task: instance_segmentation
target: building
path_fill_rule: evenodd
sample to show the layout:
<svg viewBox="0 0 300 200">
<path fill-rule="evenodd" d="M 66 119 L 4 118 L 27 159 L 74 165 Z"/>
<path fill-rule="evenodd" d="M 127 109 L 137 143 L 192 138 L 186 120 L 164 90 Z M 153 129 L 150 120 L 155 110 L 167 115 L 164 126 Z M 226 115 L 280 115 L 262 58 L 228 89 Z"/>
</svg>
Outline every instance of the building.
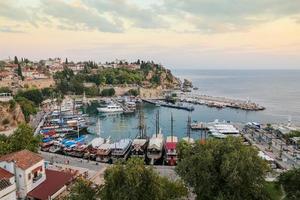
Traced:
<svg viewBox="0 0 300 200">
<path fill-rule="evenodd" d="M 15 178 L 14 174 L 13 174 L 8 171 L 4 169 L 0 168 L 0 199 L 3 200 L 12 200 L 16 199 L 16 187 Z"/>
<path fill-rule="evenodd" d="M 46 176 L 44 164 L 44 159 L 38 154 L 25 150 L 16 152 L 12 153 L 0 157 L 0 168 L 1 168 L 9 172 L 15 176 L 15 180 L 17 188 L 17 197 L 23 199 L 26 197 L 28 192 L 29 192 L 46 180 Z"/>
<path fill-rule="evenodd" d="M 65 191 L 69 183 L 73 181 L 73 174 L 66 172 L 51 170 L 45 168 L 45 162 L 42 156 L 36 153 L 26 150 L 16 152 L 12 153 L 0 157 L 0 200 L 30 199 L 31 200 L 49 200 L 53 199 Z"/>
</svg>

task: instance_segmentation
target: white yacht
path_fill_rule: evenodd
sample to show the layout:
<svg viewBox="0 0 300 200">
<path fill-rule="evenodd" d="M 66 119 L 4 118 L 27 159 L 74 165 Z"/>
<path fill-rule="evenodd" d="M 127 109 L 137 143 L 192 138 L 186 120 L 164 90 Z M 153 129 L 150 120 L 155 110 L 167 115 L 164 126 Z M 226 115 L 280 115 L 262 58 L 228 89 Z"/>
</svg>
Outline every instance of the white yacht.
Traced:
<svg viewBox="0 0 300 200">
<path fill-rule="evenodd" d="M 118 105 L 114 104 L 109 104 L 111 105 L 107 105 L 106 107 L 101 107 L 97 108 L 98 112 L 105 113 L 121 112 L 122 112 L 124 111 L 122 107 Z"/>
</svg>

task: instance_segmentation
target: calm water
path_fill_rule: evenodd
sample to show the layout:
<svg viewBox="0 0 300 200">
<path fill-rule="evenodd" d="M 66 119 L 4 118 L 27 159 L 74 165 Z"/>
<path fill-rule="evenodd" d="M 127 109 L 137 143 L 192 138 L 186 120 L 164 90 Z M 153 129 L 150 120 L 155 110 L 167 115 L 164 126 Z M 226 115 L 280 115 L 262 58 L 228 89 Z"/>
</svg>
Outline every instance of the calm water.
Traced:
<svg viewBox="0 0 300 200">
<path fill-rule="evenodd" d="M 249 99 L 266 107 L 265 111 L 252 112 L 226 108 L 222 109 L 211 108 L 204 106 L 195 106 L 195 110 L 191 114 L 193 120 L 209 122 L 216 119 L 237 122 L 246 122 L 250 121 L 265 122 L 287 122 L 290 115 L 294 124 L 300 124 L 300 71 L 260 70 L 173 70 L 174 74 L 181 78 L 187 78 L 193 81 L 193 84 L 199 88 L 198 93 L 242 99 Z M 172 111 L 175 122 L 174 125 L 174 131 L 177 136 L 181 137 L 185 135 L 186 131 L 186 123 L 189 112 L 183 110 L 179 110 L 161 107 L 157 107 L 145 104 L 144 108 L 144 112 L 146 119 L 148 135 L 153 135 L 155 127 L 155 113 L 158 108 L 160 111 L 160 123 L 162 131 L 165 135 L 170 135 L 170 116 Z M 137 114 L 133 115 L 118 115 L 101 117 L 102 136 L 105 137 L 111 136 L 112 140 L 116 140 L 127 137 L 134 138 L 138 132 L 137 128 L 138 118 Z M 193 138 L 199 138 L 202 134 L 198 132 L 193 132 Z M 98 116 L 94 116 L 95 121 Z"/>
</svg>

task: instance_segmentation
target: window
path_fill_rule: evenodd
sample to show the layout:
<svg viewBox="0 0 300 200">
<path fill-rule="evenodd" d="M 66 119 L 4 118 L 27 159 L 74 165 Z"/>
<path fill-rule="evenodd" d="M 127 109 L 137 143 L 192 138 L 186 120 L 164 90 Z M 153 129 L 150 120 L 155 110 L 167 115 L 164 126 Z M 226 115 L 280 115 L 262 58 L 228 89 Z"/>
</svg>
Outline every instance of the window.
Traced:
<svg viewBox="0 0 300 200">
<path fill-rule="evenodd" d="M 29 173 L 28 176 L 28 180 L 32 179 L 31 178 L 31 173 Z"/>
<path fill-rule="evenodd" d="M 19 178 L 22 178 L 22 176 L 23 175 L 19 174 Z"/>
</svg>

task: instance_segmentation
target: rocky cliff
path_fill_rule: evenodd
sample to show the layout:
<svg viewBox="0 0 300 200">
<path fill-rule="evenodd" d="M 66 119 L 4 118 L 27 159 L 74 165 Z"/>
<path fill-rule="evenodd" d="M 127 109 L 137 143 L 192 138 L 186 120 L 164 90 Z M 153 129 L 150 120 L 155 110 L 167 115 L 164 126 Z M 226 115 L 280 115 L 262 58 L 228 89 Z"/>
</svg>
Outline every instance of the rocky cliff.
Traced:
<svg viewBox="0 0 300 200">
<path fill-rule="evenodd" d="M 20 105 L 14 102 L 0 102 L 0 131 L 3 131 L 8 130 L 15 127 L 19 124 L 26 121 L 25 120 L 25 119 L 21 109 Z"/>
</svg>

